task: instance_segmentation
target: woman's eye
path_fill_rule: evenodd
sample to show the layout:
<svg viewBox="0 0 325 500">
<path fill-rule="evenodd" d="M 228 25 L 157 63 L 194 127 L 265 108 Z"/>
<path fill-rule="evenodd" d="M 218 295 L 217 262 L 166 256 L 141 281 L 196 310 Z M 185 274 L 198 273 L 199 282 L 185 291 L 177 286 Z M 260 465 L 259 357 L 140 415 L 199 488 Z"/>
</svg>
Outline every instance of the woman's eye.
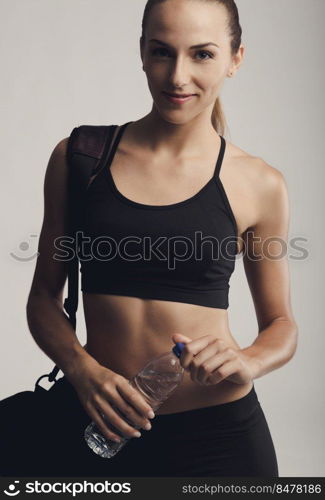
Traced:
<svg viewBox="0 0 325 500">
<path fill-rule="evenodd" d="M 164 48 L 155 48 L 151 53 L 152 55 L 157 56 L 164 56 L 164 52 L 168 54 L 168 50 Z M 207 51 L 201 51 L 203 50 L 196 52 L 195 56 L 202 55 L 202 54 L 208 56 L 203 58 L 199 57 L 199 60 L 207 60 L 211 58 L 212 60 L 213 56 L 214 55 Z"/>
<path fill-rule="evenodd" d="M 204 51 L 200 51 L 196 54 L 204 54 L 208 55 L 208 58 L 213 58 L 213 56 L 210 52 Z"/>
<path fill-rule="evenodd" d="M 153 55 L 160 55 L 158 54 L 162 51 L 163 53 L 164 51 L 167 52 L 167 50 L 163 48 L 158 48 L 154 49 L 151 53 Z"/>
</svg>

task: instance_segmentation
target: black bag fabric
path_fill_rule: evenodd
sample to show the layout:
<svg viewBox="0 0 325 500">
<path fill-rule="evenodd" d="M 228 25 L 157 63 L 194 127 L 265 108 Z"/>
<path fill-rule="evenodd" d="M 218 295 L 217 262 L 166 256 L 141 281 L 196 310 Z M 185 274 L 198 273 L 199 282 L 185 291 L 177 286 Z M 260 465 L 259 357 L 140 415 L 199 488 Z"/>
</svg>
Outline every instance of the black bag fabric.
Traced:
<svg viewBox="0 0 325 500">
<path fill-rule="evenodd" d="M 55 426 L 53 405 L 57 404 L 56 397 L 60 383 L 56 378 L 60 368 L 56 365 L 49 374 L 41 375 L 36 381 L 34 390 L 23 391 L 8 397 L 0 401 L 0 421 L 1 425 L 0 440 L 0 475 L 28 475 L 29 463 L 42 463 L 42 446 L 46 446 L 46 436 Z M 82 214 L 82 198 L 92 177 L 96 176 L 107 163 L 114 134 L 117 129 L 117 125 L 105 126 L 83 125 L 73 129 L 69 137 L 67 152 L 67 158 L 69 171 L 68 178 L 68 184 L 69 200 L 68 204 L 69 218 L 69 235 L 75 236 L 78 225 L 78 214 Z M 76 313 L 78 305 L 79 260 L 77 256 L 68 264 L 68 295 L 64 302 L 64 307 L 72 327 L 76 330 Z M 40 382 L 43 378 L 47 378 L 49 382 L 55 382 L 48 391 L 41 386 Z"/>
<path fill-rule="evenodd" d="M 8 397 L 0 401 L 0 419 L 2 430 L 0 434 L 0 472 L 1 476 L 28 475 L 29 467 L 38 455 L 41 456 L 40 447 L 45 444 L 46 436 L 54 423 L 50 418 L 51 414 L 48 402 L 51 396 L 52 388 L 57 384 L 56 380 L 50 390 L 44 389 L 39 383 L 40 378 L 35 385 L 34 391 L 23 391 Z"/>
<path fill-rule="evenodd" d="M 79 476 L 89 473 L 89 463 L 94 471 L 99 470 L 97 459 L 101 458 L 94 454 L 88 447 L 84 439 L 84 432 L 91 420 L 81 404 L 77 394 L 72 385 L 68 383 L 66 377 L 62 377 L 55 381 L 49 390 L 44 389 L 40 385 L 36 385 L 34 391 L 24 391 L 0 401 L 0 410 L 2 429 L 0 436 L 0 466 L 1 476 L 24 477 L 44 477 L 72 475 Z"/>
</svg>

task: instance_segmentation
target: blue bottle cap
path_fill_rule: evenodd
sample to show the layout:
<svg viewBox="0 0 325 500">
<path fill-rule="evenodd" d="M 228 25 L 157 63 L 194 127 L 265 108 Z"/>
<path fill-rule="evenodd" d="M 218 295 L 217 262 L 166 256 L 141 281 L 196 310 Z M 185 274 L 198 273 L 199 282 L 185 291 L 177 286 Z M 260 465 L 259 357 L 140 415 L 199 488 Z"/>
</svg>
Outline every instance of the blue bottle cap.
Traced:
<svg viewBox="0 0 325 500">
<path fill-rule="evenodd" d="M 177 342 L 173 348 L 172 350 L 175 355 L 179 358 L 183 349 L 185 345 L 185 343 L 179 342 Z"/>
</svg>

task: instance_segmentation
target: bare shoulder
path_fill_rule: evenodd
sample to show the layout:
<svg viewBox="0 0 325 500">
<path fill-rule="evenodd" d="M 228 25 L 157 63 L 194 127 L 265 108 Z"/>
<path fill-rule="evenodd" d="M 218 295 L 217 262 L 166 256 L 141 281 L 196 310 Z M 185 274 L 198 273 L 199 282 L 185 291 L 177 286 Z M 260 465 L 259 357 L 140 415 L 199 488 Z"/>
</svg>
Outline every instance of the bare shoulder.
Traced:
<svg viewBox="0 0 325 500">
<path fill-rule="evenodd" d="M 249 153 L 229 142 L 228 141 L 229 156 L 235 168 L 240 170 L 242 173 L 250 182 L 254 182 L 255 187 L 268 190 L 273 188 L 282 183 L 285 182 L 284 176 L 280 170 L 269 164 L 263 159 L 261 157 L 255 156 Z"/>
<path fill-rule="evenodd" d="M 68 145 L 69 137 L 67 137 L 62 139 L 56 144 L 51 153 L 48 164 L 47 168 L 47 172 L 55 172 L 59 173 L 67 169 L 67 149 Z"/>
<path fill-rule="evenodd" d="M 48 207 L 48 201 L 55 203 L 55 202 L 59 202 L 66 193 L 68 173 L 67 150 L 69 137 L 60 140 L 55 146 L 51 152 L 45 174 L 44 184 L 45 204 L 46 204 L 45 208 L 52 208 L 52 204 Z"/>
<path fill-rule="evenodd" d="M 243 202 L 249 200 L 251 209 L 249 215 L 246 226 L 252 226 L 256 224 L 263 218 L 264 214 L 273 209 L 276 204 L 287 205 L 287 200 L 288 196 L 286 180 L 282 172 L 278 169 L 268 163 L 262 158 L 249 153 L 229 142 L 228 143 L 228 161 L 229 183 L 231 178 L 236 180 L 231 182 L 234 187 L 235 197 Z"/>
</svg>

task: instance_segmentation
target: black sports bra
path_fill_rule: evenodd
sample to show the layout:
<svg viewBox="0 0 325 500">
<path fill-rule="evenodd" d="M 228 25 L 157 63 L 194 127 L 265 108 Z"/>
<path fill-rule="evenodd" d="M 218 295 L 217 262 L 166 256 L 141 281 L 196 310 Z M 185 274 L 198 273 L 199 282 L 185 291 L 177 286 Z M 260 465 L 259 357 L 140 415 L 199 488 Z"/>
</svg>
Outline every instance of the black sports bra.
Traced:
<svg viewBox="0 0 325 500">
<path fill-rule="evenodd" d="M 213 176 L 203 188 L 193 196 L 183 201 L 167 205 L 151 205 L 135 202 L 124 196 L 117 188 L 113 179 L 110 168 L 114 155 L 126 126 L 132 122 L 128 122 L 121 126 L 112 146 L 108 161 L 90 184 L 86 193 L 84 217 L 82 227 L 84 240 L 82 253 L 79 257 L 81 264 L 81 291 L 89 293 L 110 294 L 179 302 L 224 309 L 228 308 L 229 279 L 234 270 L 237 250 L 237 227 L 235 218 L 219 176 L 226 145 L 225 139 L 221 136 L 221 145 Z"/>
</svg>

